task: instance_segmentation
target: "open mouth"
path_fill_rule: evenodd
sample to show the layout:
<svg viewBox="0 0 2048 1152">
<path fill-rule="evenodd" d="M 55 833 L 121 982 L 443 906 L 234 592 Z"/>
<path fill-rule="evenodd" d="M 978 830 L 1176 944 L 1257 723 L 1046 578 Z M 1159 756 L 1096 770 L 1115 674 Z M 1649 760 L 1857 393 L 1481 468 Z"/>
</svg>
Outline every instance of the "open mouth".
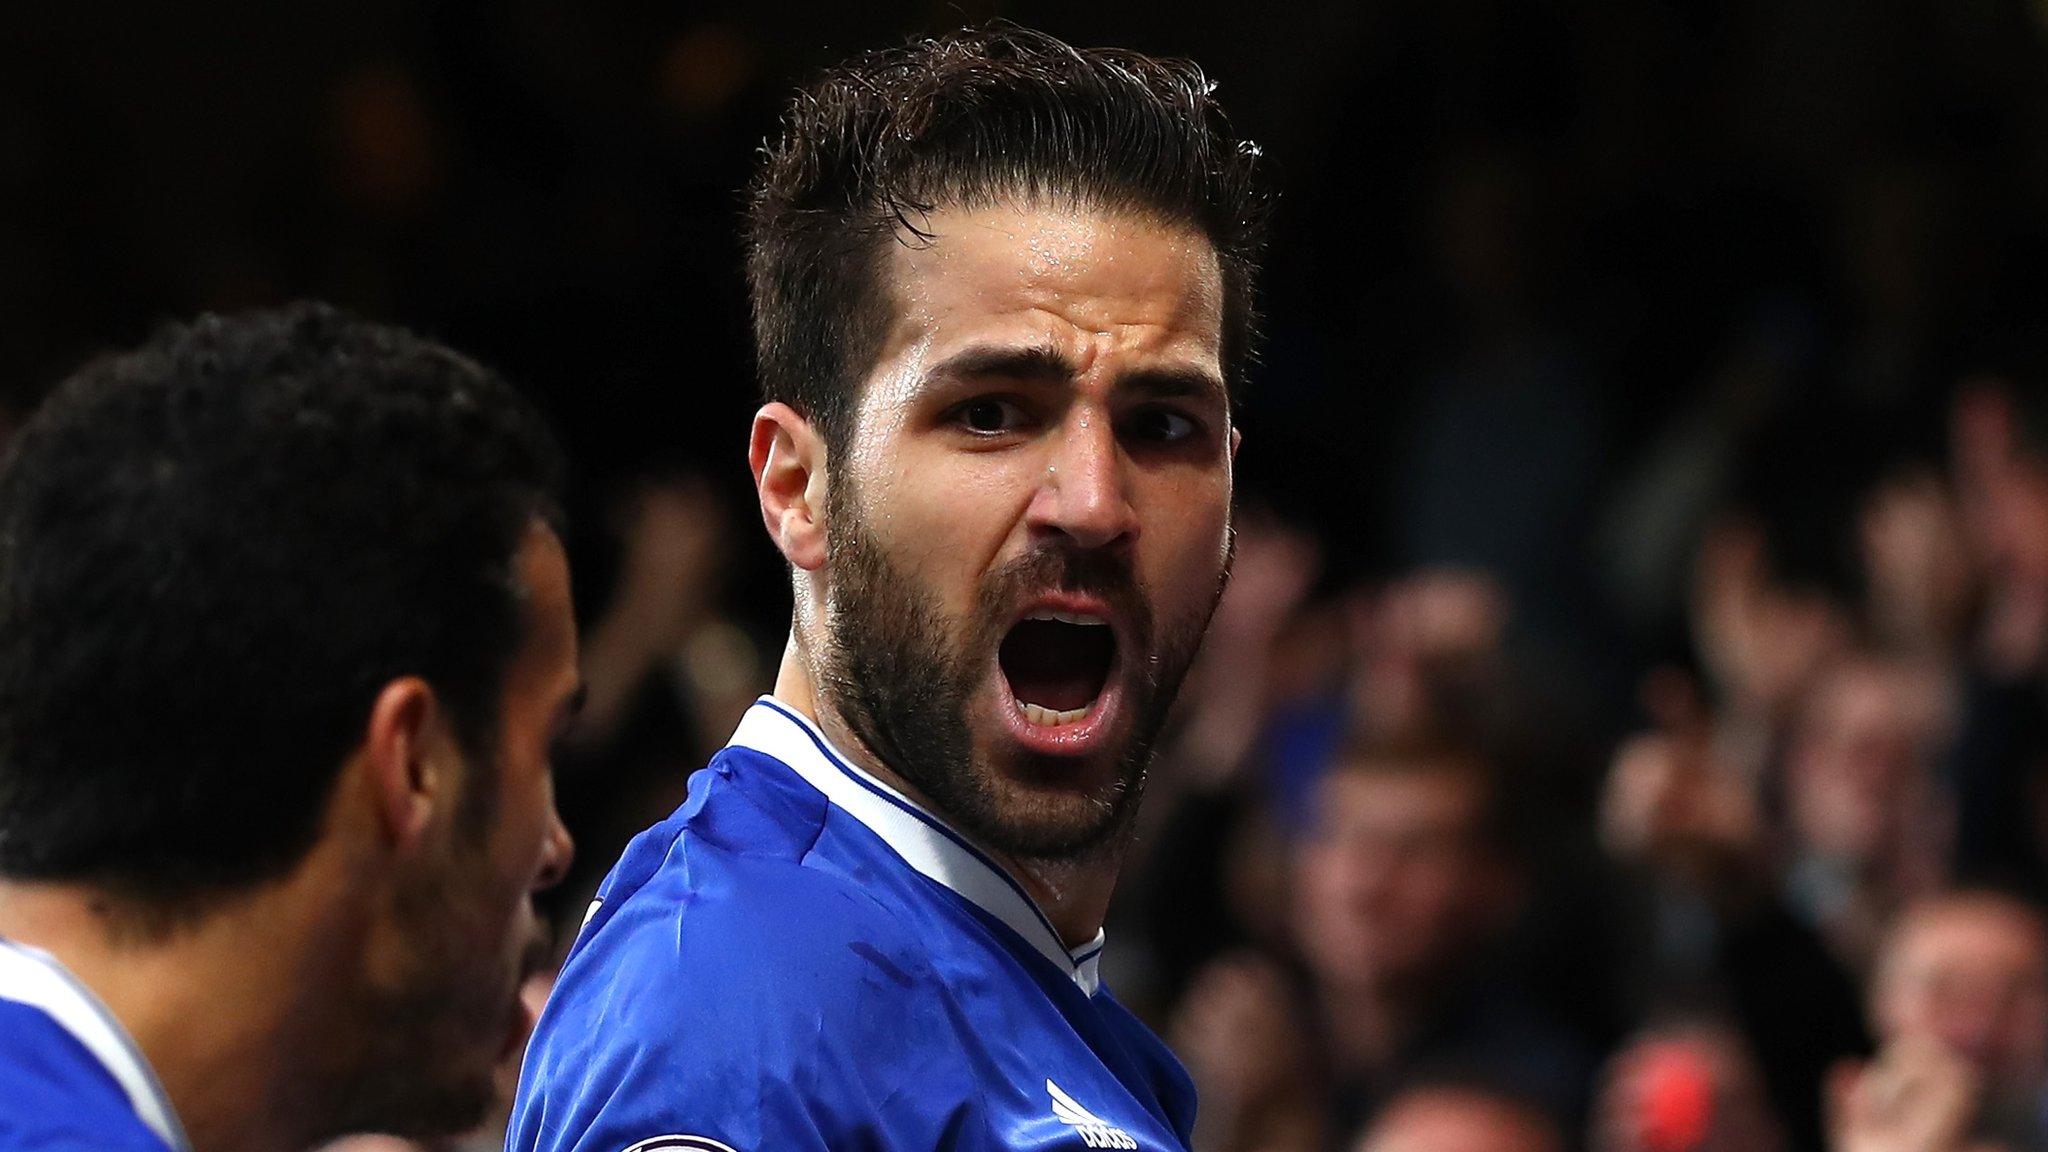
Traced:
<svg viewBox="0 0 2048 1152">
<path fill-rule="evenodd" d="M 1038 608 L 1013 625 L 998 651 L 998 663 L 1027 722 L 1038 727 L 1058 727 L 1076 723 L 1089 717 L 1103 693 L 1117 657 L 1115 630 L 1100 616 Z"/>
</svg>

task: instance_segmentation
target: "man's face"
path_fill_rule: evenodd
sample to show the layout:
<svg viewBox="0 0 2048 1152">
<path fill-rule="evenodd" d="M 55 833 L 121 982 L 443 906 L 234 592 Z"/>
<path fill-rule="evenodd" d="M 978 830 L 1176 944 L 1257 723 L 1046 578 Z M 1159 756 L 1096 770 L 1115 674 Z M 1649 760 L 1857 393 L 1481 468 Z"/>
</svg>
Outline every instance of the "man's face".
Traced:
<svg viewBox="0 0 2048 1152">
<path fill-rule="evenodd" d="M 1472 774 L 1450 766 L 1415 765 L 1336 770 L 1320 785 L 1316 815 L 1296 854 L 1295 927 L 1304 958 L 1320 980 L 1339 986 L 1400 984 L 1443 974 L 1476 929 L 1488 900 L 1490 872 L 1479 834 L 1485 801 L 1484 784 Z"/>
<path fill-rule="evenodd" d="M 2014 901 L 1993 897 L 1957 897 L 1906 913 L 1879 962 L 1872 992 L 1875 1029 L 1887 1044 L 1908 1035 L 1934 1040 L 1973 1066 L 1993 1091 L 2035 1091 L 2048 1073 L 2048 944 L 2039 915 Z"/>
<path fill-rule="evenodd" d="M 1938 706 L 1931 688 L 1900 669 L 1862 662 L 1840 669 L 1817 685 L 1788 758 L 1789 799 L 1794 830 L 1805 850 L 1849 864 L 1866 865 L 1898 849 L 1911 831 L 1912 806 L 1923 797 L 1931 766 L 1926 759 Z"/>
<path fill-rule="evenodd" d="M 495 1094 L 493 1068 L 514 1056 L 531 1027 L 530 1010 L 519 998 L 520 983 L 544 958 L 544 940 L 531 897 L 561 879 L 573 850 L 555 808 L 549 750 L 573 715 L 580 692 L 568 570 L 561 545 L 552 532 L 536 523 L 515 558 L 523 595 L 522 647 L 506 673 L 492 765 L 471 761 L 464 766 L 461 795 L 441 825 L 431 859 L 394 901 L 393 919 L 405 947 L 404 958 L 379 980 L 363 1016 L 377 1029 L 370 1068 L 353 1104 L 363 1114 L 355 1127 L 422 1135 L 460 1131 L 481 1121 Z"/>
<path fill-rule="evenodd" d="M 939 211 L 929 219 L 930 245 L 890 245 L 886 272 L 896 319 L 863 391 L 850 441 L 830 464 L 826 695 L 869 750 L 957 824 L 997 850 L 1028 858 L 1071 859 L 1113 844 L 1135 808 L 1151 743 L 1213 612 L 1229 562 L 1233 432 L 1220 362 L 1221 280 L 1213 248 L 1197 233 L 1140 217 L 1073 208 L 1004 207 Z"/>
</svg>

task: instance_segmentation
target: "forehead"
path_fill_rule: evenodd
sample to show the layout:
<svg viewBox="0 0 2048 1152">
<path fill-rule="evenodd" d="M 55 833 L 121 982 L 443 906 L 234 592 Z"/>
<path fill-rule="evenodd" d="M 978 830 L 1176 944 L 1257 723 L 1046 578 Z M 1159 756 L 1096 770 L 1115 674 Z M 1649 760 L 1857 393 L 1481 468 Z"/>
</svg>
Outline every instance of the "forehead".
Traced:
<svg viewBox="0 0 2048 1152">
<path fill-rule="evenodd" d="M 1912 738 L 1923 736 L 1942 721 L 1941 688 L 1927 677 L 1905 668 L 1866 664 L 1843 667 L 1822 683 L 1808 710 L 1808 728 L 1855 735 Z"/>
<path fill-rule="evenodd" d="M 1329 774 L 1324 800 L 1336 808 L 1369 812 L 1393 807 L 1432 808 L 1471 806 L 1483 798 L 1484 788 L 1475 774 L 1456 765 L 1425 763 L 1393 763 L 1385 764 L 1340 764 Z"/>
<path fill-rule="evenodd" d="M 1104 355 L 1193 363 L 1220 375 L 1223 286 L 1214 246 L 1198 231 L 1137 213 L 1025 202 L 938 210 L 921 224 L 931 241 L 888 244 L 885 281 L 896 308 L 880 360 L 885 366 L 911 360 L 929 364 L 977 343 L 1000 342 L 1054 347 L 1085 364 Z"/>
<path fill-rule="evenodd" d="M 2041 922 L 2021 908 L 1986 901 L 1921 912 L 1904 927 L 1897 945 L 1898 966 L 1907 972 L 1998 967 L 2033 970 L 2048 966 L 2048 941 L 2043 938 Z"/>
<path fill-rule="evenodd" d="M 1427 1091 L 1401 1103 L 1384 1123 L 1380 1139 L 1370 1146 L 1371 1152 L 1497 1152 L 1509 1149 L 1543 1152 L 1554 1147 L 1538 1122 L 1511 1106 L 1479 1094 L 1450 1091 Z"/>
</svg>

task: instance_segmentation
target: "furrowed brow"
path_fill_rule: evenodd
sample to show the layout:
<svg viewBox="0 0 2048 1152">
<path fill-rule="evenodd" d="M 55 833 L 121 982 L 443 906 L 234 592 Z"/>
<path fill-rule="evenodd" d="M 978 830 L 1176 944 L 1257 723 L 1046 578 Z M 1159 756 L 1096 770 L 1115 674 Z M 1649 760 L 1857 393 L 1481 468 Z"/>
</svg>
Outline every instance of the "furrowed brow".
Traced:
<svg viewBox="0 0 2048 1152">
<path fill-rule="evenodd" d="M 928 384 L 973 380 L 1007 380 L 1025 383 L 1062 383 L 1075 377 L 1075 365 L 1059 350 L 1048 345 L 1018 347 L 979 345 L 964 350 L 932 367 L 925 375 Z"/>
<path fill-rule="evenodd" d="M 1222 379 L 1210 372 L 1197 368 L 1162 367 L 1139 369 L 1125 375 L 1118 382 L 1118 389 L 1156 399 L 1192 398 L 1209 400 L 1228 405 L 1228 391 Z"/>
</svg>

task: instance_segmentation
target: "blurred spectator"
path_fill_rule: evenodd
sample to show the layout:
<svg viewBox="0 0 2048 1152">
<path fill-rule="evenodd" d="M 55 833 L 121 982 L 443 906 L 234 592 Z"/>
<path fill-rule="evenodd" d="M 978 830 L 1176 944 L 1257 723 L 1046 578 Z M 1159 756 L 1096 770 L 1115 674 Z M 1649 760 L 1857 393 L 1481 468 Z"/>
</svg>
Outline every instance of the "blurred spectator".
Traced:
<svg viewBox="0 0 2048 1152">
<path fill-rule="evenodd" d="M 1696 565 L 1692 622 L 1694 640 L 1715 708 L 1716 737 L 1721 752 L 1747 774 L 1761 774 L 1786 724 L 1813 678 L 1846 647 L 1854 630 L 1845 610 L 1817 587 L 1790 583 L 1774 571 L 1766 534 L 1755 524 L 1732 518 L 1710 528 L 1700 543 Z"/>
<path fill-rule="evenodd" d="M 1827 1071 L 1835 1062 L 1865 1049 L 1855 985 L 1818 934 L 1793 914 L 1781 898 L 1756 780 L 1720 755 L 1694 700 L 1680 686 L 1671 686 L 1667 731 L 1642 734 L 1625 743 L 1617 755 L 1601 810 L 1601 840 L 1634 885 L 1634 894 L 1617 907 L 1642 921 L 1630 967 L 1613 973 L 1616 980 L 1631 987 L 1641 1015 L 1653 1015 L 1667 1004 L 1718 1004 L 1742 1038 L 1743 1061 L 1754 1060 L 1774 1111 L 1795 1147 L 1817 1147 L 1821 1137 L 1821 1097 Z"/>
<path fill-rule="evenodd" d="M 1256 953 L 1227 956 L 1208 965 L 1187 992 L 1168 1039 L 1194 1078 L 1202 1101 L 1195 1128 L 1195 1152 L 1314 1152 L 1327 1146 L 1330 1136 L 1326 1085 L 1310 1038 L 1314 1033 L 1305 1007 L 1285 974 L 1275 964 Z"/>
<path fill-rule="evenodd" d="M 1961 683 L 1960 736 L 1948 763 L 1957 798 L 1956 864 L 1963 877 L 2024 886 L 2039 896 L 2048 886 L 2048 659 L 2048 455 L 2048 432 L 2038 417 L 2045 404 L 2037 386 L 2029 391 L 1999 379 L 1966 380 L 1955 397 L 1951 421 L 1953 481 L 1968 549 L 1980 583 L 1978 605 Z"/>
<path fill-rule="evenodd" d="M 1953 469 L 1968 538 L 1986 583 L 1977 654 L 1987 674 L 2006 681 L 2041 672 L 2048 649 L 2048 454 L 2048 444 L 2038 439 L 2045 430 L 2030 430 L 2015 386 L 2004 381 L 1980 379 L 1967 382 L 1957 393 L 1951 428 Z"/>
<path fill-rule="evenodd" d="M 726 611 L 734 524 L 706 481 L 696 477 L 651 476 L 628 485 L 609 511 L 620 554 L 612 589 L 587 633 L 582 667 L 588 698 L 579 723 L 561 751 L 560 785 L 562 808 L 592 847 L 564 885 L 556 919 L 565 933 L 573 930 L 591 893 L 631 837 L 685 800 L 688 765 L 700 763 L 722 743 L 772 677 L 754 640 Z"/>
<path fill-rule="evenodd" d="M 699 479 L 656 479 L 634 486 L 614 511 L 624 554 L 609 605 L 592 627 L 584 671 L 589 697 L 576 737 L 576 750 L 587 754 L 617 751 L 621 743 L 639 738 L 651 746 L 643 752 L 686 761 L 720 744 L 759 692 L 765 666 L 719 612 L 734 527 L 706 483 Z M 666 695 L 682 730 L 664 731 L 651 740 L 633 731 L 635 719 Z"/>
<path fill-rule="evenodd" d="M 1610 1061 L 1601 1077 L 1588 1144 L 1591 1152 L 1780 1152 L 1787 1147 L 1787 1137 L 1764 1089 L 1763 1074 L 1738 1030 L 1726 1023 L 1704 1018 L 1657 1025 L 1632 1038 Z"/>
<path fill-rule="evenodd" d="M 1943 478 L 1928 469 L 1913 469 L 1887 479 L 1864 499 L 1858 521 L 1860 554 L 1866 579 L 1864 614 L 1874 641 L 1885 651 L 1937 667 L 1947 667 L 1960 657 L 1977 582 L 1958 507 Z"/>
<path fill-rule="evenodd" d="M 1949 851 L 1950 807 L 1937 773 L 1938 758 L 1948 739 L 1948 703 L 1942 682 L 1917 667 L 1862 654 L 1845 660 L 1821 676 L 1799 711 L 1785 759 L 1785 805 L 1791 852 L 1786 879 L 1789 904 L 1826 938 L 1844 964 L 1856 971 L 1867 971 L 1877 936 L 1900 907 L 1944 884 Z"/>
<path fill-rule="evenodd" d="M 1865 1065 L 1845 1065 L 1830 1086 L 1830 1152 L 2017 1152 L 2031 1145 L 2012 1146 L 1975 1139 L 1981 1086 L 1967 1064 L 1938 1044 L 1915 1036 L 1890 1045 L 1880 1058 Z"/>
<path fill-rule="evenodd" d="M 1356 665 L 1351 705 L 1358 725 L 1382 739 L 1396 741 L 1491 718 L 1501 728 L 1499 713 L 1511 705 L 1504 699 L 1520 688 L 1508 664 L 1506 648 L 1511 608 L 1499 582 L 1482 570 L 1424 569 L 1387 585 L 1376 594 L 1353 596 L 1351 623 Z"/>
<path fill-rule="evenodd" d="M 1397 1094 L 1354 1144 L 1354 1152 L 1564 1152 L 1568 1145 L 1560 1124 L 1541 1107 L 1523 1097 L 1471 1084 L 1450 1081 L 1415 1085 Z"/>
<path fill-rule="evenodd" d="M 1357 1129 L 1405 1078 L 1422 1072 L 1479 1074 L 1543 1101 L 1561 1116 L 1581 1112 L 1588 1058 L 1580 1040 L 1537 1008 L 1534 1000 L 1488 968 L 1489 946 L 1498 944 L 1518 902 L 1523 879 L 1507 834 L 1507 806 L 1494 764 L 1472 751 L 1418 744 L 1385 745 L 1368 742 L 1343 749 L 1317 791 L 1317 806 L 1294 854 L 1294 930 L 1333 1081 L 1338 1129 Z"/>
<path fill-rule="evenodd" d="M 1885 1046 L 1879 1062 L 1909 1060 L 1915 1045 L 1935 1048 L 1960 1062 L 1972 1102 L 1970 1132 L 2014 1151 L 2048 1148 L 2048 926 L 2037 906 L 1994 891 L 1959 890 L 1921 901 L 1899 917 L 1884 943 L 1870 988 L 1871 1025 Z"/>
</svg>

